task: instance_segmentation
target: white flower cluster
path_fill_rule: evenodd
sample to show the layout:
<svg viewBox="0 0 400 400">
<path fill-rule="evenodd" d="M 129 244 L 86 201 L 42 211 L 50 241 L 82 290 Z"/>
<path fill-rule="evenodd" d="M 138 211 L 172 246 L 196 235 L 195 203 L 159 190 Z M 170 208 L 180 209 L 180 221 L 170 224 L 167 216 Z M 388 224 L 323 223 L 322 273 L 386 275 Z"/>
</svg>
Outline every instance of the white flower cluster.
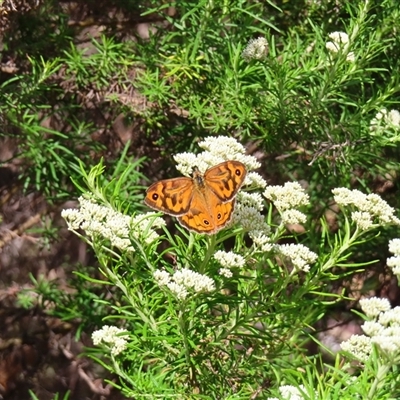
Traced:
<svg viewBox="0 0 400 400">
<path fill-rule="evenodd" d="M 261 194 L 257 193 L 239 192 L 236 198 L 237 202 L 244 206 L 251 208 L 252 208 L 258 211 L 262 211 L 264 207 L 263 200 Z"/>
<path fill-rule="evenodd" d="M 246 260 L 241 255 L 231 252 L 233 251 L 227 252 L 220 250 L 215 252 L 214 257 L 219 263 L 223 268 L 219 269 L 219 274 L 228 278 L 232 277 L 232 273 L 231 268 L 244 268 Z"/>
<path fill-rule="evenodd" d="M 346 188 L 336 188 L 332 190 L 336 203 L 341 206 L 349 206 L 349 205 L 358 210 L 351 213 L 352 219 L 360 230 L 366 230 L 373 226 L 376 222 L 382 226 L 393 224 L 396 225 L 400 225 L 400 220 L 394 214 L 395 210 L 391 207 L 377 194 L 372 194 L 366 195 L 358 190 L 350 190 Z"/>
<path fill-rule="evenodd" d="M 344 53 L 348 51 L 350 45 L 349 40 L 347 33 L 343 32 L 333 32 L 328 35 L 331 40 L 326 43 L 326 47 L 331 53 L 335 54 L 340 52 Z M 355 60 L 355 56 L 354 52 L 348 52 L 346 58 L 347 61 L 354 62 Z"/>
<path fill-rule="evenodd" d="M 245 184 L 252 187 L 257 188 L 264 188 L 267 186 L 267 182 L 263 179 L 261 175 L 255 172 L 248 172 L 246 176 Z"/>
<path fill-rule="evenodd" d="M 259 60 L 265 59 L 268 53 L 269 49 L 269 45 L 267 40 L 263 37 L 258 37 L 260 38 L 253 39 L 248 42 L 248 44 L 242 53 L 242 57 L 247 61 L 251 61 L 252 59 Z"/>
<path fill-rule="evenodd" d="M 249 237 L 253 240 L 253 244 L 254 250 L 257 254 L 257 252 L 266 253 L 271 251 L 274 249 L 274 245 L 275 244 L 271 243 L 271 238 L 268 236 L 269 232 L 269 230 L 266 234 L 264 231 L 260 230 L 253 230 L 249 232 Z"/>
<path fill-rule="evenodd" d="M 387 259 L 387 266 L 389 266 L 397 277 L 399 280 L 400 278 L 400 239 L 396 238 L 389 241 L 389 251 L 395 255 Z"/>
<path fill-rule="evenodd" d="M 270 226 L 265 222 L 265 218 L 256 208 L 251 206 L 243 205 L 238 201 L 236 204 L 231 224 L 237 224 L 241 226 L 244 230 L 249 232 L 256 231 L 260 231 L 266 234 L 270 233 Z"/>
<path fill-rule="evenodd" d="M 400 307 L 396 307 L 392 309 L 388 300 L 374 297 L 360 300 L 360 304 L 363 311 L 371 320 L 365 322 L 361 327 L 366 335 L 354 335 L 347 341 L 341 344 L 342 349 L 351 353 L 357 358 L 363 361 L 367 360 L 372 350 L 372 345 L 375 344 L 380 352 L 381 355 L 389 359 L 398 359 L 400 355 Z"/>
<path fill-rule="evenodd" d="M 400 130 L 400 111 L 393 109 L 388 112 L 388 109 L 383 108 L 376 114 L 375 118 L 372 119 L 370 123 L 370 130 L 372 135 L 376 135 L 385 129 L 390 128 L 396 130 Z M 394 137 L 391 141 L 395 141 Z"/>
<path fill-rule="evenodd" d="M 111 354 L 115 356 L 119 354 L 126 349 L 127 344 L 127 340 L 129 337 L 126 331 L 117 327 L 105 325 L 99 330 L 93 332 L 92 335 L 93 345 L 106 344 L 111 350 Z"/>
<path fill-rule="evenodd" d="M 310 268 L 310 264 L 315 263 L 318 257 L 315 253 L 311 251 L 305 246 L 301 244 L 285 244 L 283 245 L 276 245 L 275 248 L 278 254 L 280 254 L 290 259 L 292 263 L 294 268 L 293 273 L 300 271 L 308 272 Z"/>
<path fill-rule="evenodd" d="M 307 395 L 307 391 L 303 385 L 299 385 L 299 388 L 289 385 L 279 386 L 279 391 L 281 396 L 281 400 L 304 400 L 305 398 L 302 393 L 303 391 L 306 395 L 306 399 L 311 398 Z M 268 397 L 267 400 L 278 400 L 280 399 Z M 318 399 L 318 397 L 313 397 L 314 399 Z M 317 393 L 315 393 L 315 396 L 317 396 Z"/>
<path fill-rule="evenodd" d="M 96 203 L 90 199 L 87 199 L 81 196 L 78 200 L 80 204 L 80 209 L 66 209 L 62 211 L 61 216 L 66 220 L 69 230 L 76 231 L 80 229 L 85 230 L 86 234 L 92 239 L 99 236 L 110 240 L 111 245 L 120 249 L 133 252 L 134 249 L 129 238 L 130 234 L 137 239 L 142 238 L 148 245 L 159 235 L 153 230 L 166 224 L 162 218 L 156 217 L 153 219 L 151 229 L 149 229 L 149 217 L 157 214 L 155 213 L 148 213 L 144 215 L 140 215 L 133 218 L 116 211 L 111 208 Z"/>
<path fill-rule="evenodd" d="M 164 270 L 156 270 L 153 274 L 155 280 L 160 287 L 165 286 L 180 300 L 184 300 L 189 294 L 190 289 L 193 293 L 210 292 L 215 290 L 215 285 L 213 280 L 206 276 L 185 268 L 175 271 L 173 275 Z"/>
<path fill-rule="evenodd" d="M 281 186 L 268 186 L 264 192 L 264 196 L 268 199 L 273 202 L 278 211 L 280 212 L 283 224 L 293 224 L 304 223 L 306 220 L 306 215 L 296 209 L 297 207 L 309 204 L 309 197 L 298 182 L 288 182 Z"/>
<path fill-rule="evenodd" d="M 375 318 L 381 314 L 383 312 L 390 310 L 391 308 L 390 302 L 387 299 L 383 298 L 372 297 L 370 298 L 366 298 L 359 301 L 361 308 L 367 317 L 371 318 Z"/>
<path fill-rule="evenodd" d="M 371 340 L 370 338 L 364 335 L 352 335 L 348 340 L 341 343 L 341 347 L 343 351 L 346 351 L 352 354 L 356 358 L 361 361 L 365 362 L 369 357 L 371 353 L 372 349 Z"/>
</svg>

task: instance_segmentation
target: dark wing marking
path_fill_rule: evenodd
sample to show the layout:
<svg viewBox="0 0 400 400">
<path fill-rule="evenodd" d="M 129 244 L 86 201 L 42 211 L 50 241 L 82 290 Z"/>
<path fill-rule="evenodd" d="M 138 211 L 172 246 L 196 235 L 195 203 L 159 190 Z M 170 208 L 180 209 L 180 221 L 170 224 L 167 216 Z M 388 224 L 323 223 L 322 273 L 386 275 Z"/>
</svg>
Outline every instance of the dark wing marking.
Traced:
<svg viewBox="0 0 400 400">
<path fill-rule="evenodd" d="M 224 202 L 227 202 L 233 199 L 242 185 L 246 176 L 246 170 L 243 163 L 236 161 L 227 161 L 213 167 L 206 171 L 204 178 L 207 185 L 220 200 Z"/>
<path fill-rule="evenodd" d="M 183 177 L 170 179 L 157 182 L 149 187 L 146 192 L 145 203 L 152 208 L 174 216 L 180 216 L 185 214 L 189 211 L 193 195 L 194 184 L 192 178 Z"/>
</svg>

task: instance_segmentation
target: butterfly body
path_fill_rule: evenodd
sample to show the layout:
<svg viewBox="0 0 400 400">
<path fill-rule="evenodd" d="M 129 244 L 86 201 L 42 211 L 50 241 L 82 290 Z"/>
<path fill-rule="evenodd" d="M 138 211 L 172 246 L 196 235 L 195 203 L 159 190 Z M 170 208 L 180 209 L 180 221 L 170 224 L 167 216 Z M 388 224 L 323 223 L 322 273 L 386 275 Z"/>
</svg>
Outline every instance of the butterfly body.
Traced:
<svg viewBox="0 0 400 400">
<path fill-rule="evenodd" d="M 146 194 L 145 203 L 152 208 L 177 217 L 180 224 L 190 230 L 200 233 L 213 234 L 224 227 L 231 220 L 236 195 L 246 177 L 246 167 L 238 161 L 226 161 L 209 169 L 202 175 L 197 168 L 193 172 L 193 178 L 183 177 L 159 181 L 149 187 Z"/>
</svg>

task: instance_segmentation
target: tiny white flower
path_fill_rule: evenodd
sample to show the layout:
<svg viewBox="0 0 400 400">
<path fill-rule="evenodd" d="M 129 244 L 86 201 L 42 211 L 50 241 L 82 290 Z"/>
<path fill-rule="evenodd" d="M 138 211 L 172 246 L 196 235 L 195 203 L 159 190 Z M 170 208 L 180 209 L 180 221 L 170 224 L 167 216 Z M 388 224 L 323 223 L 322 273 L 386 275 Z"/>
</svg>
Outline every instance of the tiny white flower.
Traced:
<svg viewBox="0 0 400 400">
<path fill-rule="evenodd" d="M 385 201 L 378 195 L 373 193 L 368 195 L 367 194 L 365 207 L 367 207 L 361 211 L 369 211 L 373 215 L 377 217 L 382 224 L 393 224 L 400 225 L 400 220 L 394 216 L 395 209 L 389 206 L 386 201 Z"/>
<path fill-rule="evenodd" d="M 348 51 L 349 42 L 349 38 L 347 34 L 343 32 L 334 32 L 329 34 L 329 38 L 333 41 L 328 41 L 326 44 L 326 49 L 332 53 L 337 53 L 341 51 L 346 52 Z M 355 56 L 354 52 L 351 51 L 347 53 L 346 58 L 347 61 L 354 62 L 355 60 Z"/>
<path fill-rule="evenodd" d="M 177 163 L 176 169 L 181 172 L 184 176 L 192 177 L 194 168 L 198 168 L 201 174 L 205 174 L 206 170 L 213 166 L 217 165 L 226 160 L 219 156 L 214 156 L 209 153 L 201 153 L 197 155 L 187 153 L 183 153 L 174 155 L 174 159 Z"/>
<path fill-rule="evenodd" d="M 399 349 L 400 341 L 393 337 L 388 336 L 384 336 L 380 335 L 382 336 L 375 336 L 371 338 L 371 342 L 376 344 L 379 348 L 382 351 L 388 355 L 394 355 L 399 352 Z"/>
<path fill-rule="evenodd" d="M 397 266 L 391 267 L 392 273 L 398 277 L 399 280 L 400 276 L 400 265 L 395 265 Z"/>
<path fill-rule="evenodd" d="M 99 330 L 93 332 L 92 335 L 93 345 L 105 344 L 111 349 L 111 354 L 115 355 L 119 354 L 125 350 L 127 346 L 127 340 L 129 337 L 126 330 L 118 328 L 119 327 L 105 325 Z"/>
<path fill-rule="evenodd" d="M 400 278 L 400 239 L 393 239 L 389 241 L 389 251 L 394 254 L 396 254 L 392 257 L 389 257 L 386 261 L 386 265 L 392 269 L 393 274 Z"/>
<path fill-rule="evenodd" d="M 332 190 L 332 191 L 334 195 L 334 199 L 337 204 L 343 206 L 351 205 L 356 204 L 360 201 L 364 201 L 365 197 L 365 195 L 361 192 L 355 189 L 356 190 L 350 190 L 346 188 L 336 188 Z"/>
<path fill-rule="evenodd" d="M 351 219 L 353 220 L 360 230 L 367 230 L 373 226 L 373 223 L 371 214 L 367 212 L 356 211 L 351 213 Z"/>
<path fill-rule="evenodd" d="M 314 50 L 316 43 L 315 39 L 314 41 L 310 43 L 307 47 L 305 51 L 306 54 L 309 54 Z"/>
<path fill-rule="evenodd" d="M 222 268 L 218 270 L 220 275 L 225 277 L 226 278 L 231 278 L 233 275 L 232 271 L 228 268 Z"/>
<path fill-rule="evenodd" d="M 400 326 L 400 306 L 393 307 L 395 308 L 379 313 L 379 317 L 378 320 L 380 324 L 386 327 L 391 326 Z"/>
<path fill-rule="evenodd" d="M 277 252 L 289 258 L 293 265 L 295 271 L 303 270 L 304 272 L 308 272 L 310 268 L 310 264 L 315 263 L 318 257 L 315 253 L 311 251 L 305 246 L 301 244 L 285 244 L 276 246 Z"/>
<path fill-rule="evenodd" d="M 400 239 L 398 238 L 396 238 L 389 241 L 389 251 L 397 256 L 400 256 Z"/>
<path fill-rule="evenodd" d="M 390 326 L 383 329 L 381 335 L 385 336 L 389 336 L 396 337 L 400 338 L 400 326 L 396 325 L 394 326 Z"/>
<path fill-rule="evenodd" d="M 387 266 L 391 267 L 392 268 L 396 267 L 400 267 L 400 256 L 393 256 L 387 259 Z"/>
<path fill-rule="evenodd" d="M 328 35 L 330 39 L 339 44 L 347 44 L 349 41 L 349 37 L 347 33 L 338 31 L 334 31 L 336 32 L 333 32 Z"/>
<path fill-rule="evenodd" d="M 166 223 L 164 219 L 157 216 L 157 213 L 153 212 L 147 212 L 147 213 L 140 215 L 135 216 L 132 220 L 131 225 L 131 235 L 139 240 L 142 239 L 146 244 L 150 244 L 159 237 L 158 233 L 154 231 L 166 225 Z"/>
<path fill-rule="evenodd" d="M 167 271 L 163 270 L 156 270 L 155 272 L 154 270 L 153 276 L 159 286 L 166 285 L 170 282 L 171 278 L 171 276 Z"/>
<path fill-rule="evenodd" d="M 365 321 L 361 327 L 365 334 L 371 337 L 374 336 L 380 335 L 384 329 L 384 328 L 380 323 L 373 321 Z"/>
<path fill-rule="evenodd" d="M 397 127 L 400 126 L 400 112 L 397 110 L 391 110 L 389 113 L 387 118 L 389 123 Z"/>
<path fill-rule="evenodd" d="M 271 241 L 270 237 L 268 236 L 270 232 L 269 229 L 267 232 L 263 231 L 252 230 L 249 233 L 250 238 L 253 240 L 253 245 L 255 249 L 256 252 L 260 252 L 265 253 L 272 251 L 274 249 L 274 245 Z"/>
<path fill-rule="evenodd" d="M 80 205 L 80 210 L 63 210 L 61 214 L 65 219 L 70 230 L 74 230 L 83 229 L 91 240 L 99 236 L 109 240 L 112 246 L 119 248 L 117 249 L 133 252 L 134 248 L 131 244 L 130 235 L 138 239 L 142 240 L 147 244 L 151 243 L 158 235 L 153 229 L 165 225 L 165 221 L 161 218 L 154 218 L 152 223 L 149 227 L 148 215 L 155 215 L 155 213 L 150 213 L 143 215 L 139 215 L 133 218 L 116 211 L 110 207 L 97 204 L 93 200 L 82 197 L 78 198 Z"/>
<path fill-rule="evenodd" d="M 301 391 L 305 392 L 306 392 L 305 387 L 302 385 L 298 386 L 300 387 L 298 388 L 291 385 L 284 385 L 279 387 L 279 390 L 283 399 L 286 400 L 304 400 L 304 396 L 303 395 Z"/>
<path fill-rule="evenodd" d="M 111 354 L 115 356 L 119 354 L 125 350 L 127 346 L 127 342 L 124 338 L 120 337 L 116 337 L 112 347 L 111 350 Z"/>
<path fill-rule="evenodd" d="M 251 171 L 260 168 L 261 164 L 257 159 L 253 156 L 242 154 L 237 154 L 236 157 L 233 153 L 231 158 L 230 156 L 229 159 L 233 159 L 243 163 L 246 167 L 247 171 Z M 250 180 L 253 175 L 249 172 L 250 176 Z M 247 181 L 245 181 L 246 186 L 247 185 Z"/>
<path fill-rule="evenodd" d="M 213 280 L 205 275 L 200 274 L 196 272 L 190 270 L 186 268 L 181 269 L 176 271 L 172 276 L 172 280 L 179 284 L 180 284 L 188 288 L 194 289 L 194 291 L 198 293 L 203 292 L 210 292 L 215 290 L 215 285 Z"/>
<path fill-rule="evenodd" d="M 235 139 L 231 137 L 221 136 L 208 136 L 203 141 L 199 142 L 199 147 L 211 153 L 217 153 L 222 150 L 227 153 L 244 154 L 246 150 L 242 144 Z"/>
<path fill-rule="evenodd" d="M 237 224 L 242 227 L 246 231 L 263 231 L 268 232 L 270 228 L 265 221 L 265 217 L 254 207 L 250 207 L 237 203 L 234 212 L 231 224 Z"/>
<path fill-rule="evenodd" d="M 282 186 L 268 186 L 264 192 L 265 197 L 273 202 L 275 206 L 279 211 L 283 211 L 305 205 L 309 204 L 309 197 L 301 186 L 298 182 L 287 182 Z"/>
<path fill-rule="evenodd" d="M 307 219 L 307 216 L 303 213 L 297 210 L 293 209 L 289 209 L 282 212 L 281 216 L 283 225 L 284 224 L 296 224 L 305 223 Z"/>
<path fill-rule="evenodd" d="M 166 284 L 166 285 L 171 292 L 180 300 L 185 300 L 189 293 L 184 285 L 174 282 L 171 281 Z"/>
<path fill-rule="evenodd" d="M 359 302 L 362 309 L 365 314 L 370 318 L 374 318 L 378 316 L 381 312 L 384 312 L 390 310 L 391 308 L 390 302 L 385 298 L 382 298 L 373 297 L 369 298 L 365 298 L 360 300 Z"/>
<path fill-rule="evenodd" d="M 61 215 L 66 221 L 68 225 L 68 229 L 71 230 L 79 230 L 83 221 L 84 217 L 81 212 L 77 209 L 65 209 L 61 211 Z"/>
<path fill-rule="evenodd" d="M 215 285 L 213 280 L 206 276 L 185 268 L 175 271 L 172 275 L 163 270 L 157 270 L 152 274 L 157 283 L 160 287 L 165 286 L 179 299 L 184 299 L 188 296 L 190 292 L 198 293 L 205 292 L 210 292 L 215 290 Z"/>
<path fill-rule="evenodd" d="M 376 219 L 380 226 L 384 226 L 393 224 L 396 225 L 400 225 L 400 220 L 394 214 L 395 210 L 391 207 L 377 194 L 372 194 L 366 195 L 358 190 L 350 190 L 346 188 L 336 188 L 332 190 L 336 203 L 341 206 L 350 206 L 362 212 L 351 216 L 355 217 L 356 221 L 364 227 L 368 226 L 368 219 L 364 213 L 368 213 L 372 220 Z"/>
<path fill-rule="evenodd" d="M 192 176 L 192 174 L 194 167 L 198 168 L 200 172 L 204 174 L 207 169 L 228 160 L 235 160 L 243 163 L 248 171 L 259 168 L 261 164 L 257 161 L 255 157 L 251 156 L 245 154 L 245 149 L 236 139 L 222 136 L 216 137 L 207 137 L 198 145 L 205 150 L 197 155 L 190 153 L 182 153 L 174 155 L 174 159 L 177 163 L 177 168 L 184 176 Z"/>
<path fill-rule="evenodd" d="M 248 43 L 247 47 L 243 50 L 242 55 L 243 58 L 247 61 L 249 61 L 253 59 L 257 60 L 261 60 L 265 58 L 266 58 L 267 55 L 269 50 L 269 45 L 267 40 L 263 37 L 258 37 L 260 38 L 250 40 Z"/>
<path fill-rule="evenodd" d="M 325 45 L 327 50 L 331 52 L 331 53 L 335 53 L 339 52 L 340 48 L 341 47 L 337 44 L 331 41 L 327 41 Z"/>
<path fill-rule="evenodd" d="M 385 130 L 385 134 L 388 135 L 389 133 L 386 129 L 391 129 L 398 133 L 400 126 L 400 112 L 394 109 L 389 111 L 384 108 L 379 111 L 371 121 L 370 126 L 371 134 L 378 135 L 379 132 Z M 389 138 L 390 141 L 398 141 L 398 134 L 392 133 L 392 137 Z"/>
<path fill-rule="evenodd" d="M 249 172 L 246 177 L 245 183 L 247 186 L 251 186 L 257 188 L 265 188 L 267 185 L 267 183 L 261 175 L 255 172 Z"/>
<path fill-rule="evenodd" d="M 228 252 L 227 252 L 220 250 L 215 252 L 214 257 L 219 263 L 222 267 L 227 268 L 243 268 L 245 265 L 245 259 L 241 255 L 233 253 L 232 251 Z"/>
<path fill-rule="evenodd" d="M 349 352 L 357 358 L 362 361 L 366 361 L 369 357 L 372 351 L 371 338 L 364 335 L 352 335 L 349 340 L 342 342 L 341 345 L 342 350 Z"/>
<path fill-rule="evenodd" d="M 257 193 L 256 193 L 239 192 L 236 198 L 237 202 L 244 206 L 251 207 L 255 208 L 258 211 L 262 211 L 264 207 L 263 200 L 261 194 Z"/>
<path fill-rule="evenodd" d="M 355 53 L 351 51 L 346 55 L 346 60 L 352 62 L 356 61 L 355 60 Z"/>
</svg>

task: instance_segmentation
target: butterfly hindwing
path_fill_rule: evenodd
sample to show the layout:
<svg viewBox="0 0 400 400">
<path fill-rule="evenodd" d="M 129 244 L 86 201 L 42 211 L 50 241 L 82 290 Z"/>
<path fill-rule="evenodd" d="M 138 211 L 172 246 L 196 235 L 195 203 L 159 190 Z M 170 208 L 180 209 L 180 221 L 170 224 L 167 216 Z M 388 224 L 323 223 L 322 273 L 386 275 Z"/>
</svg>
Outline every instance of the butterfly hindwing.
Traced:
<svg viewBox="0 0 400 400">
<path fill-rule="evenodd" d="M 192 200 L 192 204 L 188 213 L 178 218 L 179 222 L 188 229 L 200 233 L 214 234 L 221 229 L 231 220 L 233 213 L 235 199 L 226 203 L 221 203 L 220 199 L 210 190 L 206 194 L 207 202 L 203 201 L 202 196 L 195 192 Z"/>
</svg>

